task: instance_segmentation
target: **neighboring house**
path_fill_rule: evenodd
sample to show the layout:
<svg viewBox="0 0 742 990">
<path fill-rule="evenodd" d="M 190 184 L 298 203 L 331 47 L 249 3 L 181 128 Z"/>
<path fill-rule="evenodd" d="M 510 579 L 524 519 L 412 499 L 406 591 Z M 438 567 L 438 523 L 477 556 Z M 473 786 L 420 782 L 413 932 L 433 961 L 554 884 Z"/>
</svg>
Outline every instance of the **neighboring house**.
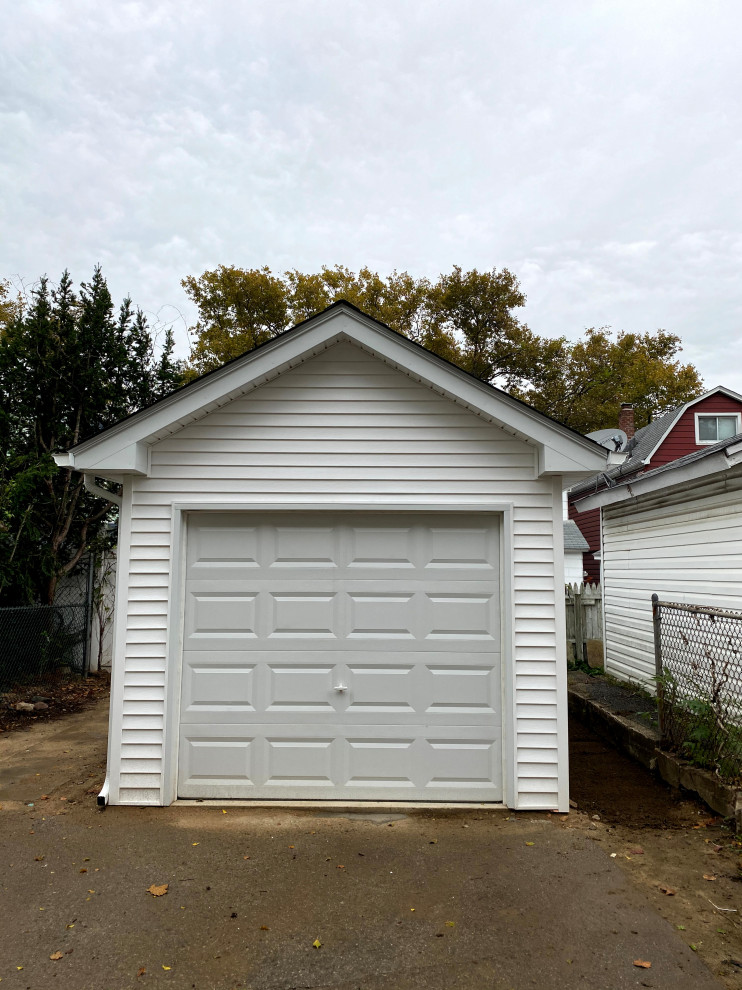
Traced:
<svg viewBox="0 0 742 990">
<path fill-rule="evenodd" d="M 600 582 L 600 509 L 577 513 L 576 502 L 587 494 L 603 490 L 624 479 L 663 465 L 742 432 L 742 396 L 729 389 L 719 386 L 672 410 L 635 432 L 633 407 L 629 404 L 622 405 L 618 426 L 629 438 L 624 451 L 627 457 L 624 463 L 577 484 L 569 492 L 569 518 L 574 519 L 589 545 L 589 551 L 584 554 L 584 568 L 591 582 Z"/>
<path fill-rule="evenodd" d="M 122 483 L 108 771 L 100 801 L 168 806 L 175 798 L 472 801 L 502 802 L 513 808 L 568 810 L 566 673 L 563 577 L 562 490 L 612 460 L 606 449 L 466 373 L 344 303 L 339 303 L 57 457 L 59 465 Z"/>
<path fill-rule="evenodd" d="M 564 520 L 563 524 L 564 544 L 564 578 L 566 584 L 581 584 L 584 580 L 583 554 L 589 550 L 589 546 L 574 520 Z"/>
<path fill-rule="evenodd" d="M 742 610 L 742 435 L 709 446 L 576 502 L 577 512 L 602 511 L 603 547 L 603 596 L 605 635 L 606 671 L 619 678 L 653 686 L 655 668 L 651 597 L 655 592 L 663 601 Z"/>
</svg>

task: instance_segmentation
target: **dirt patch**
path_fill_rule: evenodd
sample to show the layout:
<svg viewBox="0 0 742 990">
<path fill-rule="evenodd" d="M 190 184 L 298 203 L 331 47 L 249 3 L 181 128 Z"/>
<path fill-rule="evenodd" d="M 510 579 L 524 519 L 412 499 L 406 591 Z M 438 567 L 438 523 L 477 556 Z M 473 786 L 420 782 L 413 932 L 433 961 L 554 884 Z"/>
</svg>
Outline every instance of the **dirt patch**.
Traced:
<svg viewBox="0 0 742 990">
<path fill-rule="evenodd" d="M 652 905 L 675 929 L 729 989 L 742 987 L 742 844 L 734 834 L 733 824 L 717 817 L 705 805 L 671 789 L 638 763 L 612 749 L 590 730 L 575 720 L 570 723 L 570 791 L 578 807 L 565 821 L 565 827 L 588 833 L 644 892 Z"/>
<path fill-rule="evenodd" d="M 31 685 L 21 686 L 0 694 L 0 734 L 28 728 L 36 724 L 48 722 L 83 710 L 98 701 L 108 697 L 110 690 L 110 677 L 106 671 L 85 678 L 67 675 Z M 19 705 L 39 705 L 33 710 L 19 710 L 15 707 Z"/>
<path fill-rule="evenodd" d="M 622 824 L 635 828 L 683 828 L 697 823 L 699 808 L 705 806 L 676 792 L 634 761 L 616 750 L 585 726 L 573 719 L 570 723 L 570 795 L 580 808 L 591 815 L 596 814 L 616 825 Z M 705 814 L 708 818 L 713 813 L 706 809 Z"/>
</svg>

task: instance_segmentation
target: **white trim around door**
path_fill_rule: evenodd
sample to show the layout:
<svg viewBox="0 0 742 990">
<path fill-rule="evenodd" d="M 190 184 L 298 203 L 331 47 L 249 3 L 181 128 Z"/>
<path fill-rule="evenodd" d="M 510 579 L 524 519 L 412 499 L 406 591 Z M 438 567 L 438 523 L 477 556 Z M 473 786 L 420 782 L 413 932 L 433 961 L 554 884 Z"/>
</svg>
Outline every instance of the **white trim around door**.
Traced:
<svg viewBox="0 0 742 990">
<path fill-rule="evenodd" d="M 172 531 L 165 695 L 163 774 L 161 804 L 170 805 L 177 799 L 178 753 L 183 651 L 186 532 L 186 514 L 209 512 L 272 513 L 380 512 L 452 514 L 494 514 L 500 516 L 500 598 L 502 725 L 502 767 L 503 803 L 513 808 L 516 794 L 515 765 L 515 701 L 513 602 L 513 504 L 509 502 L 392 502 L 207 502 L 175 502 L 172 507 Z M 346 797 L 341 803 L 349 803 Z"/>
</svg>

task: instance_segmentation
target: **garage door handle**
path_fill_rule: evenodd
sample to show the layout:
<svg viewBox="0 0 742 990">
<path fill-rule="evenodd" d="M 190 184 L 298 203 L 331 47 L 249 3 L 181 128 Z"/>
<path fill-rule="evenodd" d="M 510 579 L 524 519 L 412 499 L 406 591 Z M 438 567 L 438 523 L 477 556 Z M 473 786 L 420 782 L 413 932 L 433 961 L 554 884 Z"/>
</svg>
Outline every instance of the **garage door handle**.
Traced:
<svg viewBox="0 0 742 990">
<path fill-rule="evenodd" d="M 337 684 L 339 685 L 335 685 L 334 690 L 341 693 L 346 691 L 347 690 L 347 686 L 342 684 Z"/>
</svg>

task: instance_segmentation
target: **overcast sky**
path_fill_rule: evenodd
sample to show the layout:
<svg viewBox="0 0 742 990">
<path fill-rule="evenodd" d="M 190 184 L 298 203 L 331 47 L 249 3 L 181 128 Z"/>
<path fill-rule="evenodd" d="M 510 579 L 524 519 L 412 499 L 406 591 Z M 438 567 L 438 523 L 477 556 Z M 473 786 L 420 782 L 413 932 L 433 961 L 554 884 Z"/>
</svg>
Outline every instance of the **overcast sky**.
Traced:
<svg viewBox="0 0 742 990">
<path fill-rule="evenodd" d="M 742 56 L 742 4 L 737 0 L 264 0 L 154 0 L 126 3 L 115 0 L 27 0 L 4 4 L 0 59 L 0 275 L 29 285 L 44 271 L 56 279 L 66 266 L 79 283 L 99 260 L 117 302 L 127 293 L 155 319 L 176 319 L 180 353 L 186 350 L 185 326 L 195 319 L 179 280 L 221 264 L 311 271 L 337 263 L 434 276 L 458 263 L 465 268 L 508 267 L 518 275 L 529 300 L 521 316 L 539 334 L 575 337 L 590 324 L 639 331 L 667 328 L 685 340 L 684 358 L 697 364 L 708 386 L 725 384 L 742 392 Z"/>
</svg>

